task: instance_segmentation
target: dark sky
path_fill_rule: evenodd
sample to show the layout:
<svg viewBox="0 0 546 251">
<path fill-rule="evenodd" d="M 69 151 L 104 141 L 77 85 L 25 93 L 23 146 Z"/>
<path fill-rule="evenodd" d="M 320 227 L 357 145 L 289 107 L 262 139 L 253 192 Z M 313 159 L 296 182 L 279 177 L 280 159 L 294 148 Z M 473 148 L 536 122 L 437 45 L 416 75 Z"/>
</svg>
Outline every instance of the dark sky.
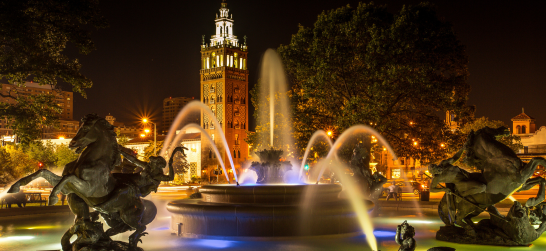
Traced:
<svg viewBox="0 0 546 251">
<path fill-rule="evenodd" d="M 88 55 L 79 57 L 83 65 L 82 72 L 95 83 L 89 91 L 87 100 L 75 94 L 75 120 L 92 111 L 103 116 L 110 113 L 122 121 L 130 124 L 136 122 L 139 115 L 152 114 L 155 121 L 161 121 L 162 100 L 167 97 L 187 96 L 199 98 L 199 76 L 201 35 L 206 35 L 207 41 L 214 32 L 214 20 L 222 0 L 176 1 L 146 1 L 142 0 L 109 1 L 101 0 L 102 11 L 111 24 L 109 28 L 95 31 L 93 35 L 97 50 Z M 476 116 L 484 116 L 507 123 L 525 107 L 526 114 L 537 118 L 537 126 L 546 125 L 546 106 L 542 98 L 546 93 L 546 1 L 452 1 L 431 1 L 437 5 L 439 16 L 452 23 L 469 56 L 470 84 L 472 88 L 469 103 L 477 106 Z M 349 4 L 356 7 L 358 1 L 343 0 L 331 1 L 291 0 L 264 1 L 246 0 L 228 0 L 228 7 L 235 21 L 234 32 L 242 41 L 243 36 L 248 36 L 250 81 L 251 88 L 259 74 L 258 69 L 260 58 L 267 48 L 276 48 L 281 44 L 288 44 L 292 34 L 296 33 L 298 25 L 312 26 L 320 12 Z M 403 4 L 414 4 L 421 1 L 375 1 L 376 4 L 387 4 L 392 12 L 398 11 Z M 251 129 L 256 125 L 251 118 Z"/>
</svg>

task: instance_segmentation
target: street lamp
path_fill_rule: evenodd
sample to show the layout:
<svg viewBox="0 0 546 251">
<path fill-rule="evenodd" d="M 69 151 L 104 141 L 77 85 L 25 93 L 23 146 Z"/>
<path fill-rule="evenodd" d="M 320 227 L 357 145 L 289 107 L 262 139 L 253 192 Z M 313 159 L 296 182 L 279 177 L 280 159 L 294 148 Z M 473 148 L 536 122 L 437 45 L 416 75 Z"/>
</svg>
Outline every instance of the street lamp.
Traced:
<svg viewBox="0 0 546 251">
<path fill-rule="evenodd" d="M 149 122 L 150 123 L 154 125 L 154 156 L 157 156 L 156 148 L 157 144 L 156 143 L 156 123 L 154 123 L 150 121 L 146 118 L 145 118 L 141 121 L 145 124 Z M 147 130 L 149 131 L 148 128 Z"/>
<path fill-rule="evenodd" d="M 332 137 L 333 132 L 330 130 L 328 132 L 327 130 L 327 135 L 328 137 Z"/>
</svg>

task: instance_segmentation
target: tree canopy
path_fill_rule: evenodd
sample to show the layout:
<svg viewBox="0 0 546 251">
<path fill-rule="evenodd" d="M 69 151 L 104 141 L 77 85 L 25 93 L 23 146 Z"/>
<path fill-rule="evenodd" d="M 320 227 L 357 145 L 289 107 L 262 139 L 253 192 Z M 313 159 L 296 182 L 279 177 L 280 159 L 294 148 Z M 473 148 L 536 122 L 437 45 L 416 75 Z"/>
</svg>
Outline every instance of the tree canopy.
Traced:
<svg viewBox="0 0 546 251">
<path fill-rule="evenodd" d="M 507 127 L 504 122 L 496 120 L 491 120 L 486 117 L 481 117 L 476 119 L 475 119 L 459 128 L 459 133 L 461 133 L 463 137 L 461 137 L 462 141 L 457 145 L 463 145 L 467 135 L 472 131 L 476 131 L 483 128 L 488 127 L 492 128 Z M 497 140 L 511 148 L 516 153 L 524 147 L 519 136 L 511 134 L 507 134 L 505 135 L 501 135 L 496 137 Z"/>
<path fill-rule="evenodd" d="M 105 19 L 99 12 L 98 0 L 73 0 L 69 1 L 57 0 L 5 0 L 0 2 L 0 79 L 6 79 L 11 85 L 24 86 L 26 81 L 33 81 L 43 85 L 50 85 L 56 89 L 60 80 L 71 85 L 73 91 L 86 97 L 85 89 L 92 87 L 92 81 L 80 73 L 81 65 L 77 58 L 69 58 L 65 52 L 67 45 L 71 44 L 82 54 L 89 54 L 95 47 L 91 39 L 91 28 L 102 28 L 107 26 Z M 59 111 L 53 95 L 32 96 L 23 98 L 14 93 L 0 93 L 4 97 L 9 97 L 15 100 L 17 104 L 0 102 L 0 118 L 4 118 L 14 122 L 9 126 L 27 143 L 39 136 L 39 130 L 41 126 L 55 126 Z"/>
<path fill-rule="evenodd" d="M 474 112 L 466 104 L 470 87 L 467 82 L 468 72 L 468 60 L 465 54 L 465 48 L 457 38 L 451 24 L 438 18 L 434 8 L 430 4 L 424 3 L 404 7 L 396 14 L 389 13 L 385 6 L 361 3 L 355 8 L 347 6 L 321 13 L 313 27 L 300 26 L 298 32 L 292 36 L 291 42 L 278 48 L 293 86 L 292 91 L 295 113 L 293 117 L 295 134 L 300 149 L 304 149 L 312 133 L 318 129 L 333 128 L 339 133 L 355 124 L 369 125 L 383 135 L 394 148 L 398 156 L 407 156 L 427 161 L 446 156 L 446 151 L 442 147 L 453 135 L 438 114 L 451 110 L 461 119 Z"/>
</svg>

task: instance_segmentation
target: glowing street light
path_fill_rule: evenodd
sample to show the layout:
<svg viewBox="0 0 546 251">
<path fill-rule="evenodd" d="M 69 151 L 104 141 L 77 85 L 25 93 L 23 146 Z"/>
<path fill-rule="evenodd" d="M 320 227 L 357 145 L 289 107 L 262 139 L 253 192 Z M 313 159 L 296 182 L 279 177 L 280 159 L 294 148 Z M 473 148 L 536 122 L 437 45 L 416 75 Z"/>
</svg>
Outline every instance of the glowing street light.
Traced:
<svg viewBox="0 0 546 251">
<path fill-rule="evenodd" d="M 151 131 L 147 128 L 144 130 L 146 134 L 150 132 Z"/>
<path fill-rule="evenodd" d="M 441 145 L 442 148 L 446 146 L 445 145 L 443 142 Z"/>
<path fill-rule="evenodd" d="M 60 136 L 59 139 L 64 140 L 66 138 L 64 136 Z"/>
<path fill-rule="evenodd" d="M 157 133 L 155 132 L 157 132 L 156 127 L 156 123 L 154 123 L 150 121 L 146 118 L 144 118 L 143 117 L 142 122 L 145 124 L 149 122 L 150 123 L 154 125 L 154 156 L 157 156 L 157 152 L 156 150 L 157 144 L 156 137 Z M 149 132 L 149 129 L 145 129 L 148 130 Z"/>
<path fill-rule="evenodd" d="M 145 137 L 145 134 L 140 134 L 140 137 Z"/>
<path fill-rule="evenodd" d="M 328 132 L 327 130 L 327 135 L 328 137 L 332 137 L 333 132 L 330 130 Z"/>
<path fill-rule="evenodd" d="M 418 144 L 418 142 L 414 141 L 413 144 L 415 146 L 419 145 Z"/>
</svg>

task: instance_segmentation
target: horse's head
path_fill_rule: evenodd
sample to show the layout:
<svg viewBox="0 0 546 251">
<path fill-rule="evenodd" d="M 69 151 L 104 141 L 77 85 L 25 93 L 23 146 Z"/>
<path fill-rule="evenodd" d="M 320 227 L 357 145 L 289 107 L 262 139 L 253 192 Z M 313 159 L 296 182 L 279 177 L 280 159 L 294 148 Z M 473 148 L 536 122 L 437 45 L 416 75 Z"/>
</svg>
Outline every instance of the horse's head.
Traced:
<svg viewBox="0 0 546 251">
<path fill-rule="evenodd" d="M 76 153 L 82 153 L 83 149 L 97 140 L 102 137 L 111 138 L 115 141 L 115 133 L 113 130 L 114 127 L 107 121 L 103 118 L 100 117 L 95 114 L 88 114 L 82 118 L 82 124 L 79 129 L 75 137 L 70 141 L 69 146 L 70 149 L 76 149 Z"/>
</svg>

